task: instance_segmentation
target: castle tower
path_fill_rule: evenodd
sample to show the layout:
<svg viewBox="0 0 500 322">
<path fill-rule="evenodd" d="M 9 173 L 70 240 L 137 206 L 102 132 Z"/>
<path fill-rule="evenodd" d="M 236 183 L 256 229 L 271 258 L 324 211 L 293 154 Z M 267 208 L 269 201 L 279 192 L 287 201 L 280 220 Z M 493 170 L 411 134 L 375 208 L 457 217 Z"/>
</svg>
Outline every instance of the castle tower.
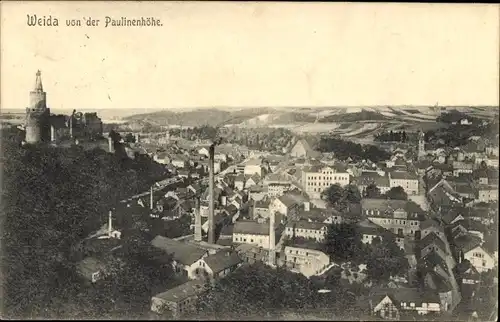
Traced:
<svg viewBox="0 0 500 322">
<path fill-rule="evenodd" d="M 418 137 L 419 138 L 418 145 L 418 159 L 423 159 L 421 158 L 425 157 L 426 152 L 425 151 L 425 147 L 424 132 L 420 131 Z"/>
<path fill-rule="evenodd" d="M 46 102 L 46 92 L 44 92 L 41 77 L 41 72 L 37 70 L 34 89 L 30 93 L 29 97 L 30 103 L 26 110 L 26 121 L 25 125 L 26 133 L 25 141 L 28 143 L 36 143 L 50 140 L 50 126 L 49 121 L 50 111 L 47 107 Z"/>
</svg>

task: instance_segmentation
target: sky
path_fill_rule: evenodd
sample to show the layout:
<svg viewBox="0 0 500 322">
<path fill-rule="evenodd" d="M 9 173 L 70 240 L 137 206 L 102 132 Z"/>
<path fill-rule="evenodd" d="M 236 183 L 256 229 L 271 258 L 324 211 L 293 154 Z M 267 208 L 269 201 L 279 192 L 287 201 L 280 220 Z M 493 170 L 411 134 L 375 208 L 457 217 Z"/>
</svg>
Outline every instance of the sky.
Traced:
<svg viewBox="0 0 500 322">
<path fill-rule="evenodd" d="M 36 70 L 41 69 L 48 106 L 54 109 L 93 109 L 227 107 L 420 105 L 499 105 L 499 5 L 451 4 L 273 3 L 133 2 L 128 3 L 82 2 L 9 2 L 1 2 L 1 69 L 1 108 L 25 108 L 28 104 L 29 92 L 34 85 Z M 114 19 L 144 17 L 155 17 L 163 22 L 161 27 L 103 27 L 106 15 Z M 35 27 L 27 25 L 27 14 L 57 18 L 59 27 Z M 66 19 L 79 19 L 90 16 L 101 21 L 98 27 L 66 27 Z"/>
</svg>

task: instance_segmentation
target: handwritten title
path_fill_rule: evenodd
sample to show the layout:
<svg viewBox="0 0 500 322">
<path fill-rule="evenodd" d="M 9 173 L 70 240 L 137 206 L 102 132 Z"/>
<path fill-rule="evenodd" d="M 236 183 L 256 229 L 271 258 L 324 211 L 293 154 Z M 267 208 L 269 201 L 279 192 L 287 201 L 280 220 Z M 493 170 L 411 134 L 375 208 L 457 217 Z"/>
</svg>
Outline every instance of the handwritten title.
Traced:
<svg viewBox="0 0 500 322">
<path fill-rule="evenodd" d="M 104 26 L 104 28 L 113 27 L 158 27 L 163 25 L 160 19 L 153 17 L 134 17 L 136 18 L 121 17 L 117 18 L 113 17 L 105 16 L 104 19 L 97 19 L 90 17 L 84 17 L 80 19 L 65 19 L 65 24 L 62 26 L 73 27 L 97 27 Z M 50 15 L 48 16 L 38 16 L 34 14 L 32 15 L 27 15 L 27 25 L 30 26 L 51 27 L 55 27 L 59 26 L 59 19 Z"/>
</svg>

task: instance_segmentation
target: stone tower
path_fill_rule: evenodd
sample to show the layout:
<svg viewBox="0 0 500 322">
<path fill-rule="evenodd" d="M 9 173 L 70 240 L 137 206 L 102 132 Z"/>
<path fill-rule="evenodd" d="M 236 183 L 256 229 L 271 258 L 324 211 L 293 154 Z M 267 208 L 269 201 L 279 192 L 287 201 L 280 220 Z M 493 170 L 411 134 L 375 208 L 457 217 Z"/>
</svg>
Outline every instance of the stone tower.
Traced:
<svg viewBox="0 0 500 322">
<path fill-rule="evenodd" d="M 30 103 L 26 110 L 26 118 L 25 129 L 26 133 L 25 140 L 28 143 L 36 143 L 50 140 L 50 126 L 49 121 L 50 111 L 47 107 L 46 102 L 46 92 L 44 92 L 41 77 L 41 72 L 37 70 L 34 89 L 30 93 Z"/>
<path fill-rule="evenodd" d="M 420 131 L 418 137 L 418 159 L 423 159 L 421 158 L 425 157 L 425 147 L 424 132 Z"/>
</svg>

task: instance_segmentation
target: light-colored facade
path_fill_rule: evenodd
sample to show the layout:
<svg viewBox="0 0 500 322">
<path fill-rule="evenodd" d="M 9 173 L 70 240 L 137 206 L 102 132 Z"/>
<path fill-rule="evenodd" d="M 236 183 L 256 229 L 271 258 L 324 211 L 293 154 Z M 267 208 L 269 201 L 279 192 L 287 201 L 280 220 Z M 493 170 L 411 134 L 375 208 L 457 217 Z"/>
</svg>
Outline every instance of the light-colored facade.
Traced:
<svg viewBox="0 0 500 322">
<path fill-rule="evenodd" d="M 478 190 L 478 201 L 483 202 L 499 201 L 498 200 L 498 195 L 499 191 L 498 190 L 498 186 L 480 186 Z"/>
<path fill-rule="evenodd" d="M 389 182 L 390 188 L 398 187 L 399 186 L 403 188 L 405 192 L 409 195 L 417 195 L 419 191 L 419 181 L 417 176 L 406 172 L 400 171 L 396 171 L 389 174 Z"/>
<path fill-rule="evenodd" d="M 361 202 L 362 213 L 373 223 L 386 229 L 391 231 L 398 236 L 404 236 L 414 238 L 420 231 L 419 213 L 414 210 L 409 210 L 407 207 L 407 201 L 397 200 L 373 199 L 364 198 Z"/>
<path fill-rule="evenodd" d="M 308 277 L 318 274 L 327 267 L 330 263 L 329 256 L 322 252 L 318 250 L 299 247 L 287 246 L 285 248 L 285 263 L 286 267 L 293 271 L 298 272 Z"/>
<path fill-rule="evenodd" d="M 480 246 L 478 246 L 464 253 L 464 258 L 468 260 L 474 267 L 479 272 L 485 272 L 495 267 L 495 258 L 491 255 Z"/>
<path fill-rule="evenodd" d="M 291 238 L 294 237 L 300 237 L 308 239 L 313 239 L 319 242 L 324 241 L 327 233 L 327 224 L 324 223 L 310 222 L 302 220 L 300 221 L 292 221 L 287 224 L 285 230 L 285 235 Z"/>
<path fill-rule="evenodd" d="M 334 168 L 326 166 L 321 168 L 316 166 L 308 169 L 307 168 L 302 171 L 302 184 L 304 188 L 306 193 L 313 199 L 317 199 L 321 198 L 321 193 L 332 185 L 337 184 L 341 186 L 347 186 L 350 182 L 350 174 L 346 172 L 339 172 Z"/>
</svg>

